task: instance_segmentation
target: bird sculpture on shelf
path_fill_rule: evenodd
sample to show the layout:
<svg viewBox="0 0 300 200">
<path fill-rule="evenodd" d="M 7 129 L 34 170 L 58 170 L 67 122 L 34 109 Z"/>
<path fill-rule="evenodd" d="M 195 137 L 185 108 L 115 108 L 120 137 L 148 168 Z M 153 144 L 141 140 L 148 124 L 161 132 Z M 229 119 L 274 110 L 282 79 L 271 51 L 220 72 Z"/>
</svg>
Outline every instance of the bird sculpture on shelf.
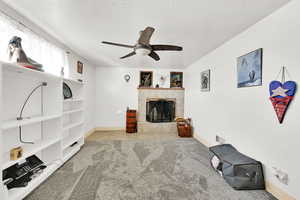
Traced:
<svg viewBox="0 0 300 200">
<path fill-rule="evenodd" d="M 21 42 L 22 42 L 22 39 L 19 37 L 15 36 L 9 41 L 8 48 L 9 56 L 9 60 L 10 62 L 19 64 L 27 68 L 28 68 L 40 71 L 44 71 L 43 69 L 43 65 L 35 61 L 26 55 L 25 51 L 23 50 Z"/>
</svg>

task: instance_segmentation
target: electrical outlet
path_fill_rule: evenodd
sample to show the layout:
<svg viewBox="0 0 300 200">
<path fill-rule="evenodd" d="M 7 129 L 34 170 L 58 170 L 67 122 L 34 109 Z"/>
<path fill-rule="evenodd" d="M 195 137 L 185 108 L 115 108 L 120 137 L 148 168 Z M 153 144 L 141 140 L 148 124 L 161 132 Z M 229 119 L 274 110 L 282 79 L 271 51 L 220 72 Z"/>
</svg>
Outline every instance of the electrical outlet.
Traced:
<svg viewBox="0 0 300 200">
<path fill-rule="evenodd" d="M 216 142 L 220 144 L 225 144 L 226 140 L 223 138 L 217 135 L 216 136 Z"/>
<path fill-rule="evenodd" d="M 275 177 L 282 183 L 286 185 L 288 185 L 289 177 L 288 179 L 288 174 L 279 169 L 275 167 L 273 167 L 272 170 L 273 170 L 272 172 Z"/>
</svg>

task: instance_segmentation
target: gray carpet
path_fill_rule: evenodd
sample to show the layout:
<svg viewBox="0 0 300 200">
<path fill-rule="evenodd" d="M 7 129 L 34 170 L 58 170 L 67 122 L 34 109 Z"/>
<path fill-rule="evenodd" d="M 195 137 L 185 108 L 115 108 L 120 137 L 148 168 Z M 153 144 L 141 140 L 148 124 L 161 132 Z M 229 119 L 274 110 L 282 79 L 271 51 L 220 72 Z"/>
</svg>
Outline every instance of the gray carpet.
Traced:
<svg viewBox="0 0 300 200">
<path fill-rule="evenodd" d="M 176 139 L 161 141 L 156 140 L 148 141 L 143 140 L 127 141 L 117 141 L 87 142 L 81 151 L 64 165 L 44 183 L 26 198 L 26 200 L 277 200 L 273 196 L 264 191 L 235 191 L 218 175 L 211 168 L 209 162 L 209 153 L 207 148 L 194 139 Z"/>
</svg>

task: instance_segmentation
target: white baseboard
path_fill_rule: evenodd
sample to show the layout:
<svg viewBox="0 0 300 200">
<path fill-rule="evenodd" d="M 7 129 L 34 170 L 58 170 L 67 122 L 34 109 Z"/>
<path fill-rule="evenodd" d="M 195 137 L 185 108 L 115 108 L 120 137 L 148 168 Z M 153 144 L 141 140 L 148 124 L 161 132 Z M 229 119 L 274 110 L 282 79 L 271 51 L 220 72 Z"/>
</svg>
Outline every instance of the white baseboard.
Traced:
<svg viewBox="0 0 300 200">
<path fill-rule="evenodd" d="M 268 181 L 266 181 L 266 190 L 274 196 L 280 200 L 295 200 L 297 199 L 293 197 L 288 194 L 270 182 Z"/>
<path fill-rule="evenodd" d="M 125 128 L 123 127 L 97 127 L 96 126 L 95 131 L 125 131 Z"/>
<path fill-rule="evenodd" d="M 95 132 L 97 130 L 94 128 L 89 131 L 85 133 L 85 138 L 86 138 Z"/>
<path fill-rule="evenodd" d="M 97 131 L 101 131 L 99 132 L 104 131 L 125 131 L 125 128 L 123 127 L 98 127 L 94 128 L 89 131 L 85 133 L 85 138 L 86 138 L 92 134 Z"/>
<path fill-rule="evenodd" d="M 297 199 L 293 197 L 288 194 L 270 182 L 269 181 L 265 181 L 266 187 L 266 191 L 267 191 L 277 198 L 277 199 L 282 200 L 295 200 Z M 196 139 L 201 143 L 208 147 L 213 146 L 213 145 L 204 139 L 199 136 L 199 134 L 195 133 L 194 133 L 193 137 Z"/>
<path fill-rule="evenodd" d="M 213 145 L 204 139 L 200 137 L 196 132 L 195 134 L 194 132 L 193 137 L 199 141 L 201 143 L 208 147 L 213 146 Z"/>
</svg>

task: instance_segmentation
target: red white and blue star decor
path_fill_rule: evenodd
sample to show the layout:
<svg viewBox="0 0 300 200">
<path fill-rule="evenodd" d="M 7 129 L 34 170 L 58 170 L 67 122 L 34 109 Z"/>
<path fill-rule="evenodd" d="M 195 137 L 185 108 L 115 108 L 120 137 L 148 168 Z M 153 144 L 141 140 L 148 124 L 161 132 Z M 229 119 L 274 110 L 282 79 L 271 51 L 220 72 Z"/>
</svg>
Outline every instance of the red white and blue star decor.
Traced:
<svg viewBox="0 0 300 200">
<path fill-rule="evenodd" d="M 270 98 L 271 101 L 277 116 L 279 123 L 282 123 L 287 110 L 290 104 L 293 99 L 296 92 L 297 86 L 296 82 L 292 81 L 288 81 L 284 82 L 284 77 L 282 82 L 278 81 L 272 81 L 269 86 Z M 284 75 L 284 71 L 285 69 L 283 67 L 283 77 Z"/>
</svg>

